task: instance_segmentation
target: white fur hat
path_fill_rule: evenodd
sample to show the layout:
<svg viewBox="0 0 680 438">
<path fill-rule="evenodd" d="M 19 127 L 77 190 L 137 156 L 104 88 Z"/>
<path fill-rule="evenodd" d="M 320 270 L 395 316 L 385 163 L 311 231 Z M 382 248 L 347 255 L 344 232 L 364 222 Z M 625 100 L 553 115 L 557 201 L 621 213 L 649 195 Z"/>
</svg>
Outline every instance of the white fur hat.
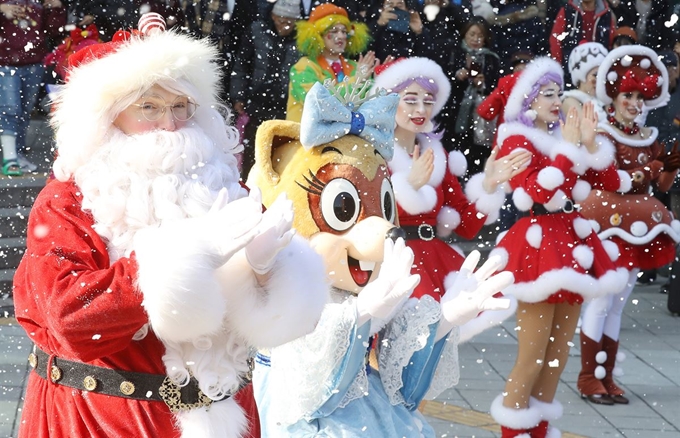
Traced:
<svg viewBox="0 0 680 438">
<path fill-rule="evenodd" d="M 551 72 L 563 79 L 563 70 L 559 63 L 548 57 L 538 57 L 529 62 L 517 79 L 509 95 L 504 112 L 504 117 L 506 121 L 515 121 L 519 117 L 524 101 L 534 85 L 544 76 L 548 73 Z"/>
<path fill-rule="evenodd" d="M 221 78 L 218 50 L 206 39 L 200 40 L 174 32 L 159 30 L 154 22 L 151 27 L 147 24 L 141 29 L 151 28 L 148 35 L 135 31 L 131 33 L 119 31 L 111 42 L 91 45 L 80 50 L 69 58 L 70 67 L 66 83 L 55 94 L 53 115 L 51 122 L 55 129 L 57 145 L 59 156 L 69 156 L 69 161 L 76 163 L 86 160 L 98 146 L 110 128 L 116 115 L 114 109 L 123 101 L 137 95 L 133 100 L 159 81 L 168 80 L 184 80 L 194 90 L 193 97 L 201 106 L 208 108 L 218 102 L 219 85 Z"/>
<path fill-rule="evenodd" d="M 409 58 L 400 58 L 388 64 L 382 65 L 375 69 L 375 78 L 373 86 L 373 91 L 379 88 L 383 88 L 389 92 L 406 81 L 418 78 L 426 78 L 434 82 L 437 86 L 438 90 L 433 109 L 432 117 L 438 114 L 447 101 L 450 94 L 451 88 L 450 81 L 436 62 L 427 58 L 421 57 L 411 57 Z"/>
<path fill-rule="evenodd" d="M 594 68 L 598 67 L 603 61 L 608 51 L 602 44 L 595 42 L 586 42 L 575 47 L 570 54 L 568 62 L 568 66 L 573 85 L 577 86 L 581 83 L 586 81 L 587 74 Z"/>
</svg>

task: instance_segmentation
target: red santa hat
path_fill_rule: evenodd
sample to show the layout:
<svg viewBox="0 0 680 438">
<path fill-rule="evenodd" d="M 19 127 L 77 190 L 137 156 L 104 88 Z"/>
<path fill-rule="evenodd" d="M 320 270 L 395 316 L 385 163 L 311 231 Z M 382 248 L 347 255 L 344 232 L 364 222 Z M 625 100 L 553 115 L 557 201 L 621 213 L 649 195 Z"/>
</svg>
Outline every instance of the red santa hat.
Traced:
<svg viewBox="0 0 680 438">
<path fill-rule="evenodd" d="M 89 45 L 70 56 L 67 82 L 54 94 L 54 109 L 51 122 L 55 129 L 58 152 L 60 156 L 68 155 L 74 165 L 86 160 L 101 143 L 118 113 L 156 83 L 182 81 L 192 92 L 192 96 L 202 108 L 209 108 L 219 102 L 218 93 L 221 80 L 221 65 L 217 48 L 206 39 L 200 40 L 171 31 L 164 31 L 165 25 L 162 16 L 151 13 L 140 17 L 139 29 L 131 32 L 118 31 L 111 42 Z"/>
<path fill-rule="evenodd" d="M 625 45 L 612 50 L 604 59 L 598 70 L 596 90 L 597 98 L 606 105 L 612 103 L 619 93 L 637 91 L 642 94 L 647 108 L 652 109 L 665 105 L 670 97 L 668 91 L 668 73 L 666 68 L 655 51 L 647 47 L 639 45 Z"/>
<path fill-rule="evenodd" d="M 510 94 L 520 73 L 520 71 L 509 75 L 504 76 L 499 79 L 498 85 L 480 104 L 477 108 L 477 113 L 483 118 L 490 121 L 497 118 L 497 124 L 499 125 L 503 123 L 504 119 L 504 109 Z"/>
<path fill-rule="evenodd" d="M 524 102 L 527 97 L 536 83 L 548 73 L 552 73 L 557 76 L 563 79 L 563 70 L 559 63 L 548 57 L 539 57 L 531 61 L 524 70 L 522 70 L 518 76 L 514 78 L 514 85 L 512 76 L 509 77 L 509 83 L 505 86 L 511 89 L 508 95 L 507 102 L 504 111 L 504 120 L 513 121 L 517 120 L 523 108 Z"/>
<path fill-rule="evenodd" d="M 586 81 L 587 74 L 594 68 L 598 67 L 604 60 L 608 51 L 602 44 L 595 42 L 584 42 L 575 47 L 569 55 L 568 66 L 572 81 L 575 86 Z"/>
<path fill-rule="evenodd" d="M 414 80 L 417 78 L 424 78 L 435 83 L 438 89 L 433 108 L 433 116 L 439 113 L 447 101 L 450 94 L 451 88 L 449 80 L 444 73 L 441 68 L 435 61 L 422 57 L 411 57 L 409 58 L 399 58 L 392 62 L 379 66 L 374 70 L 375 76 L 373 89 L 382 88 L 390 92 L 400 85 L 410 80 Z"/>
</svg>

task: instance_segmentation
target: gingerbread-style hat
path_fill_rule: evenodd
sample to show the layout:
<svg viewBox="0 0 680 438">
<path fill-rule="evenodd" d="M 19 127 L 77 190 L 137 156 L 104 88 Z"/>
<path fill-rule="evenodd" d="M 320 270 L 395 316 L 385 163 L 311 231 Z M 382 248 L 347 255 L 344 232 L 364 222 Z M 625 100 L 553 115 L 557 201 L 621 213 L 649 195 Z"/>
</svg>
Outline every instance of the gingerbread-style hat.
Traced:
<svg viewBox="0 0 680 438">
<path fill-rule="evenodd" d="M 639 45 L 625 45 L 612 50 L 605 58 L 598 69 L 596 91 L 597 97 L 606 105 L 612 103 L 619 93 L 637 91 L 642 94 L 647 107 L 651 109 L 661 106 L 666 103 L 669 98 L 668 87 L 668 72 L 655 51 L 647 47 Z"/>
</svg>

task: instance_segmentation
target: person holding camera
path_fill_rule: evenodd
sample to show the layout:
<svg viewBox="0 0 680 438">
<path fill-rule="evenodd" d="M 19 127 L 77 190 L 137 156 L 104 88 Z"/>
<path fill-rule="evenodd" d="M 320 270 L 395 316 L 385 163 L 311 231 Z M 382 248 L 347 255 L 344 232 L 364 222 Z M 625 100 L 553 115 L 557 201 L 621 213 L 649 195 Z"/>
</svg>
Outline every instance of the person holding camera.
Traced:
<svg viewBox="0 0 680 438">
<path fill-rule="evenodd" d="M 406 0 L 386 0 L 369 14 L 368 23 L 373 41 L 370 49 L 374 51 L 377 59 L 385 59 L 390 55 L 395 58 L 404 57 L 427 56 L 431 40 L 429 30 L 424 27 L 419 11 L 407 9 Z"/>
</svg>

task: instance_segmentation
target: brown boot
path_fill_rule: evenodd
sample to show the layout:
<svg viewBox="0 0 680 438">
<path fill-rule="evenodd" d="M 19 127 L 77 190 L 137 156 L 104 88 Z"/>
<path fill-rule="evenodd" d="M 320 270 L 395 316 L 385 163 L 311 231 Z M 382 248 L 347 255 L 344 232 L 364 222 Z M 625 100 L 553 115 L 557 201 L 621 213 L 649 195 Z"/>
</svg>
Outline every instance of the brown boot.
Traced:
<svg viewBox="0 0 680 438">
<path fill-rule="evenodd" d="M 605 355 L 602 351 L 602 342 L 597 342 L 586 336 L 582 330 L 580 334 L 581 352 L 581 361 L 582 367 L 578 377 L 577 386 L 583 398 L 586 398 L 594 404 L 612 405 L 613 401 L 610 398 L 606 389 L 601 380 L 605 375 L 605 370 L 603 366 L 605 362 Z"/>
<path fill-rule="evenodd" d="M 629 399 L 622 395 L 626 392 L 614 382 L 613 376 L 618 350 L 619 342 L 612 339 L 605 335 L 604 334 L 602 341 L 602 349 L 606 352 L 607 356 L 606 360 L 603 365 L 605 369 L 606 374 L 602 381 L 605 389 L 614 403 L 623 404 L 629 404 Z"/>
</svg>

